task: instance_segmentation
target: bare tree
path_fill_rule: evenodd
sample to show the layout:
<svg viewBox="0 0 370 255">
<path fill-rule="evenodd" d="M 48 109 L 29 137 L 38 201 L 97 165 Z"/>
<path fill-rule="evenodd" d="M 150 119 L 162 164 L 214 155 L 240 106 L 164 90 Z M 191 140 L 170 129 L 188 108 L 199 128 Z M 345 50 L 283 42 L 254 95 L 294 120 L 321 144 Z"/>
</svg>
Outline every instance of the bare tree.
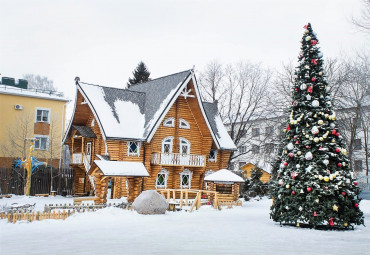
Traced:
<svg viewBox="0 0 370 255">
<path fill-rule="evenodd" d="M 241 63 L 224 67 L 220 64 L 216 62 L 211 62 L 200 75 L 200 83 L 204 98 L 217 102 L 221 117 L 224 123 L 228 126 L 229 134 L 237 147 L 246 146 L 245 150 L 232 152 L 230 158 L 229 165 L 231 168 L 231 161 L 239 157 L 248 153 L 252 150 L 252 145 L 251 140 L 256 139 L 249 135 L 252 129 L 253 123 L 260 118 L 265 117 L 266 110 L 268 107 L 269 96 L 268 89 L 270 84 L 272 73 L 268 70 L 264 70 L 260 65 L 248 63 Z M 257 139 L 254 143 L 263 143 Z"/>
<path fill-rule="evenodd" d="M 32 74 L 24 74 L 22 78 L 28 81 L 29 88 L 43 90 L 56 91 L 56 89 L 53 84 L 53 81 L 48 79 L 48 78 L 43 76 Z"/>
<path fill-rule="evenodd" d="M 370 0 L 363 0 L 363 5 L 364 5 L 361 13 L 359 18 L 352 17 L 352 23 L 362 31 L 369 33 L 370 31 Z"/>
</svg>

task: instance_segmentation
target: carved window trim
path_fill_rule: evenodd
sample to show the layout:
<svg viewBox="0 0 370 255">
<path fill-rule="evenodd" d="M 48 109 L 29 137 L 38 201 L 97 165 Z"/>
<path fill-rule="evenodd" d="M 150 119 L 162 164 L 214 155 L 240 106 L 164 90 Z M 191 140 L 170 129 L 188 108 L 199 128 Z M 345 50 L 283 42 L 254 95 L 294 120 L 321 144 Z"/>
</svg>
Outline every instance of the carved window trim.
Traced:
<svg viewBox="0 0 370 255">
<path fill-rule="evenodd" d="M 190 189 L 191 187 L 191 183 L 193 172 L 188 169 L 184 169 L 181 173 L 180 171 L 180 188 L 183 189 Z"/>
<path fill-rule="evenodd" d="M 167 182 L 169 175 L 169 171 L 164 168 L 162 168 L 162 170 L 157 174 L 156 183 L 155 187 L 158 188 L 167 188 Z M 163 179 L 163 183 L 162 181 L 163 184 L 159 184 L 158 182 L 160 177 L 164 178 Z"/>
<path fill-rule="evenodd" d="M 170 117 L 166 119 L 163 121 L 163 126 L 170 127 L 175 127 L 175 119 L 174 117 Z"/>
<path fill-rule="evenodd" d="M 190 129 L 190 124 L 185 120 L 181 118 L 179 120 L 179 128 L 184 129 Z"/>
<path fill-rule="evenodd" d="M 127 144 L 127 155 L 130 156 L 140 156 L 140 154 L 141 142 L 133 141 L 128 141 Z M 134 149 L 133 145 L 136 145 L 136 149 Z"/>
<path fill-rule="evenodd" d="M 211 162 L 217 162 L 217 158 L 218 150 L 211 149 L 208 157 L 208 161 Z M 213 155 L 212 153 L 213 151 Z"/>
<path fill-rule="evenodd" d="M 180 137 L 179 140 L 180 140 L 179 153 L 183 154 L 184 155 L 189 155 L 190 153 L 191 148 L 191 144 L 186 138 Z M 182 146 L 187 146 L 187 151 L 188 152 L 184 153 L 184 147 Z"/>
<path fill-rule="evenodd" d="M 162 139 L 161 146 L 161 152 L 163 153 L 168 153 L 168 154 L 173 152 L 173 141 L 174 137 L 172 136 L 168 136 L 170 137 L 165 137 L 167 138 Z M 166 145 L 167 145 L 169 146 L 169 150 L 166 152 L 165 147 L 166 149 Z"/>
</svg>

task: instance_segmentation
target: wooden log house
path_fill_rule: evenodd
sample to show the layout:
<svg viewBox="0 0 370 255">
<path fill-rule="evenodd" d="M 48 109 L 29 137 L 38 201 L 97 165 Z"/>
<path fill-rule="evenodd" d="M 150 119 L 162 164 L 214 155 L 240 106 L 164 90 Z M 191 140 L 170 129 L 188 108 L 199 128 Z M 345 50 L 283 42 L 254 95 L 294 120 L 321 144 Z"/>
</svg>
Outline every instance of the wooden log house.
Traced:
<svg viewBox="0 0 370 255">
<path fill-rule="evenodd" d="M 100 86 L 81 82 L 76 84 L 77 90 L 73 117 L 67 131 L 64 141 L 70 148 L 73 168 L 75 173 L 75 194 L 95 193 L 100 203 L 104 203 L 107 197 L 108 183 L 112 182 L 112 198 L 127 196 L 129 201 L 133 201 L 143 190 L 156 189 L 205 189 L 204 177 L 208 174 L 227 167 L 231 151 L 236 148 L 221 120 L 216 104 L 201 101 L 199 90 L 193 70 L 188 70 L 132 86 L 128 89 L 123 89 Z"/>
</svg>

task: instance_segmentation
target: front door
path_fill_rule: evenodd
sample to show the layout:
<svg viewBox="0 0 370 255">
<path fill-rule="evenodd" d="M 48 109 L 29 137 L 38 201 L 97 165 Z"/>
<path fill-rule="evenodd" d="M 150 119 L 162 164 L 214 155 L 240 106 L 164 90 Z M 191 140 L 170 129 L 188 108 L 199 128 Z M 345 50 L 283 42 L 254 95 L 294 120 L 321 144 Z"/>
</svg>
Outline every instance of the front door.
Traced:
<svg viewBox="0 0 370 255">
<path fill-rule="evenodd" d="M 89 141 L 86 145 L 86 154 L 89 164 L 91 161 L 91 151 L 92 143 L 90 142 Z"/>
</svg>

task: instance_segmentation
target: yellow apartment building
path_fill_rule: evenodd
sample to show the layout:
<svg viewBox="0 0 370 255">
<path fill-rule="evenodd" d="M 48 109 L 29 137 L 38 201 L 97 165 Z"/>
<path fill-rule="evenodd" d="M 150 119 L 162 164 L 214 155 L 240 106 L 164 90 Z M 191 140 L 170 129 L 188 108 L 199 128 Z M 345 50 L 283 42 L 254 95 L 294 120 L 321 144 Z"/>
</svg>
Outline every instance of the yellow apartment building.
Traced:
<svg viewBox="0 0 370 255">
<path fill-rule="evenodd" d="M 16 81 L 12 78 L 2 77 L 0 85 L 0 167 L 11 167 L 13 161 L 17 158 L 21 158 L 26 156 L 29 150 L 30 142 L 30 138 L 36 139 L 34 143 L 34 156 L 42 161 L 46 161 L 49 165 L 58 166 L 61 156 L 61 142 L 65 129 L 65 119 L 66 105 L 68 101 L 61 93 L 40 90 L 28 89 L 27 80 L 20 80 Z"/>
</svg>

